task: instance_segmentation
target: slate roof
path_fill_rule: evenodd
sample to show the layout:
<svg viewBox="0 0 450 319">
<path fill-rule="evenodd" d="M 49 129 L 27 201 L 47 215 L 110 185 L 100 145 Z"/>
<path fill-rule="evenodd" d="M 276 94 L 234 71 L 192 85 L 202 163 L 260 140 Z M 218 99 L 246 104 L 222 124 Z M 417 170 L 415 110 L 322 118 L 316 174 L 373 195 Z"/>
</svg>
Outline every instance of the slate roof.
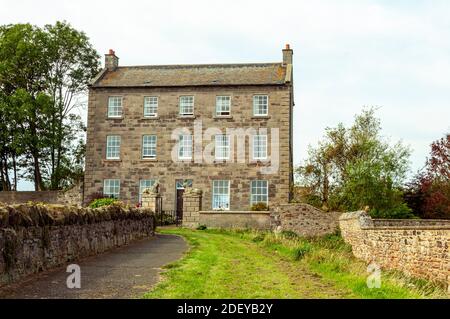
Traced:
<svg viewBox="0 0 450 319">
<path fill-rule="evenodd" d="M 125 66 L 116 68 L 114 71 L 103 70 L 96 78 L 91 85 L 94 87 L 172 87 L 195 86 L 212 86 L 235 85 L 283 85 L 291 80 L 289 78 L 291 73 L 289 69 L 291 65 L 286 66 L 281 63 L 263 63 L 259 64 L 216 64 L 194 65 L 176 65 L 142 66 Z"/>
</svg>

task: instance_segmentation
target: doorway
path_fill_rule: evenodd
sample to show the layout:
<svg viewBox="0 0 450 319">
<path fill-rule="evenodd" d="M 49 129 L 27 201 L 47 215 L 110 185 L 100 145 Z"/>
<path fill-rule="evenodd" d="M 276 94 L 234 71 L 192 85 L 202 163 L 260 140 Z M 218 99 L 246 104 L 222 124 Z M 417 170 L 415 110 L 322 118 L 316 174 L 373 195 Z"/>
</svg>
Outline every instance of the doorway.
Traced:
<svg viewBox="0 0 450 319">
<path fill-rule="evenodd" d="M 183 196 L 185 189 L 185 187 L 192 187 L 193 181 L 190 179 L 177 179 L 176 182 L 176 212 L 177 218 L 178 220 L 182 220 L 183 216 Z"/>
</svg>

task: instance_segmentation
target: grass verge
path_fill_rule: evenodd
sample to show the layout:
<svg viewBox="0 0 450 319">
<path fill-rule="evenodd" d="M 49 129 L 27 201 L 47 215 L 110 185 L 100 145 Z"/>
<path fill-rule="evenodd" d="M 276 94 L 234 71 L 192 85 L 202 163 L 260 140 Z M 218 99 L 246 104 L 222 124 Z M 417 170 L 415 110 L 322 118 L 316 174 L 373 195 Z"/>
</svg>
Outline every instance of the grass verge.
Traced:
<svg viewBox="0 0 450 319">
<path fill-rule="evenodd" d="M 367 277 L 366 264 L 354 258 L 349 247 L 338 234 L 315 239 L 306 239 L 298 237 L 295 233 L 287 232 L 276 234 L 268 232 L 246 231 L 204 230 L 200 231 L 179 229 L 163 229 L 164 233 L 182 235 L 189 242 L 191 249 L 183 259 L 167 266 L 163 281 L 143 297 L 148 298 L 325 298 L 374 298 L 378 299 L 433 298 L 447 298 L 444 290 L 437 286 L 426 281 L 414 280 L 395 272 L 382 272 L 382 284 L 380 289 L 369 289 L 366 283 Z"/>
</svg>

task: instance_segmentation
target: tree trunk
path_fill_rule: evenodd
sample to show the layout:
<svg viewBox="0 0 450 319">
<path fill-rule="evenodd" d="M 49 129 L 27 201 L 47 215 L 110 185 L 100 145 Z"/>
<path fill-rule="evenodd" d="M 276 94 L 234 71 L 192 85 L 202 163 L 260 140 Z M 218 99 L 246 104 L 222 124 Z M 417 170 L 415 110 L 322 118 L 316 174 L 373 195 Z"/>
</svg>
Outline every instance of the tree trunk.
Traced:
<svg viewBox="0 0 450 319">
<path fill-rule="evenodd" d="M 3 167 L 3 161 L 0 160 L 0 182 L 1 190 L 3 191 L 7 190 L 5 188 L 5 183 Z"/>
<path fill-rule="evenodd" d="M 42 178 L 39 165 L 39 158 L 37 155 L 33 154 L 34 170 L 34 177 L 35 187 L 35 191 L 41 191 L 43 190 L 42 183 Z"/>
<path fill-rule="evenodd" d="M 12 158 L 13 162 L 14 181 L 13 186 L 14 184 L 14 189 L 12 190 L 17 191 L 17 169 L 16 154 L 13 154 Z"/>
<path fill-rule="evenodd" d="M 7 159 L 6 155 L 5 155 L 0 159 L 2 168 L 1 173 L 2 183 L 2 187 L 4 191 L 10 191 L 11 189 L 11 184 L 9 178 L 8 166 Z"/>
</svg>

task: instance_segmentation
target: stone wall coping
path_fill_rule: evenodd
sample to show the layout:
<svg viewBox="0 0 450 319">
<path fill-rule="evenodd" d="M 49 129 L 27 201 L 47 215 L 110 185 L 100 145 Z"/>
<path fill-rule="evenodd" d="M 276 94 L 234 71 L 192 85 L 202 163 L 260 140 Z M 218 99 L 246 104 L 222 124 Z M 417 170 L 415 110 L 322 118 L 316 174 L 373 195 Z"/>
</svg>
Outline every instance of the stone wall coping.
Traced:
<svg viewBox="0 0 450 319">
<path fill-rule="evenodd" d="M 396 225 L 389 226 L 385 226 L 375 225 L 373 226 L 362 226 L 361 229 L 364 230 L 420 230 L 450 230 L 450 225 L 425 225 L 405 226 L 394 226 Z"/>
<path fill-rule="evenodd" d="M 437 230 L 441 229 L 444 230 L 450 229 L 450 220 L 434 220 L 412 219 L 373 219 L 365 212 L 361 211 L 359 212 L 355 212 L 345 213 L 340 216 L 339 220 L 344 221 L 349 220 L 353 220 L 357 219 L 360 221 L 360 225 L 361 229 L 368 230 Z"/>
<path fill-rule="evenodd" d="M 269 211 L 201 211 L 198 213 L 203 214 L 216 214 L 220 215 L 231 214 L 238 215 L 236 214 L 257 215 L 269 215 L 272 213 Z"/>
</svg>

